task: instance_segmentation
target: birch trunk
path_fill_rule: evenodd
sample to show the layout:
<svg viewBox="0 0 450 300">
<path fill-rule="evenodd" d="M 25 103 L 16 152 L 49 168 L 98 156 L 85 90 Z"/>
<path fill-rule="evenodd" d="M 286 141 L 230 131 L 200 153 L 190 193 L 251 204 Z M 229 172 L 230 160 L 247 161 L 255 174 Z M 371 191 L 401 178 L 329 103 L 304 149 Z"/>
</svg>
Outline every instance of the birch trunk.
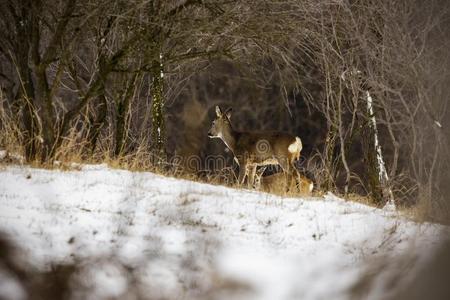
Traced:
<svg viewBox="0 0 450 300">
<path fill-rule="evenodd" d="M 374 148 L 376 155 L 377 166 L 378 174 L 378 179 L 381 186 L 382 192 L 382 197 L 387 200 L 387 205 L 395 208 L 395 206 L 392 192 L 389 184 L 389 180 L 382 153 L 382 151 L 378 135 L 377 123 L 374 111 L 373 104 L 373 99 L 369 91 L 366 91 L 367 110 L 368 110 L 370 125 L 372 129 L 374 141 Z"/>
</svg>

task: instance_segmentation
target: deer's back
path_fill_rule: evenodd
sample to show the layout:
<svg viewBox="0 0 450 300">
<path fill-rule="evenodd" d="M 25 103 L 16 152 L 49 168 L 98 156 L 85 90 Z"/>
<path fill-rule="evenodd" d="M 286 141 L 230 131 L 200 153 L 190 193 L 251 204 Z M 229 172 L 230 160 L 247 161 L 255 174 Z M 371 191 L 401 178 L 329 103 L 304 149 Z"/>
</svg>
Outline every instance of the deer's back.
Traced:
<svg viewBox="0 0 450 300">
<path fill-rule="evenodd" d="M 260 163 L 266 160 L 276 157 L 285 157 L 290 158 L 293 154 L 288 150 L 290 146 L 296 143 L 296 136 L 290 134 L 278 132 L 240 132 L 237 137 L 236 144 L 236 155 L 241 156 L 248 156 L 257 163 Z"/>
</svg>

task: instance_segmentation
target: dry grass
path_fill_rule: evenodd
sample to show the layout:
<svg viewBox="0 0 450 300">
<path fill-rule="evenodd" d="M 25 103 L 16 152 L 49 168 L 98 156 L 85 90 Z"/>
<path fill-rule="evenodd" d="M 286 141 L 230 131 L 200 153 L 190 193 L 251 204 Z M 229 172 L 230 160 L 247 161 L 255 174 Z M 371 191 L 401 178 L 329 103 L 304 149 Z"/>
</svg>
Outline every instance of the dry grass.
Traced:
<svg viewBox="0 0 450 300">
<path fill-rule="evenodd" d="M 11 153 L 24 154 L 23 144 L 23 135 L 17 123 L 14 119 L 12 115 L 7 113 L 5 109 L 6 105 L 6 101 L 2 94 L 0 89 L 0 145 L 1 149 L 7 151 L 7 153 Z"/>
<path fill-rule="evenodd" d="M 353 193 L 349 193 L 349 194 L 345 196 L 345 198 L 346 200 L 355 202 L 363 204 L 369 206 L 376 207 L 380 207 L 376 205 L 374 200 L 369 196 L 366 196 Z"/>
</svg>

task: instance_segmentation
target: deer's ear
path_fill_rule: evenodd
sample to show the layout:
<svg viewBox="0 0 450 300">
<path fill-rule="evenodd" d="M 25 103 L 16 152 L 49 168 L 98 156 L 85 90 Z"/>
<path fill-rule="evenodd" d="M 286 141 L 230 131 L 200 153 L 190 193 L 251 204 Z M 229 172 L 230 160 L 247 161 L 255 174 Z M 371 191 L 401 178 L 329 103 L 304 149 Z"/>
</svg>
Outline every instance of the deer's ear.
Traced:
<svg viewBox="0 0 450 300">
<path fill-rule="evenodd" d="M 216 109 L 215 109 L 217 117 L 221 117 L 222 116 L 222 112 L 219 106 L 216 106 Z"/>
<path fill-rule="evenodd" d="M 232 108 L 231 108 L 227 109 L 227 111 L 225 113 L 228 119 L 230 119 L 231 118 Z"/>
</svg>

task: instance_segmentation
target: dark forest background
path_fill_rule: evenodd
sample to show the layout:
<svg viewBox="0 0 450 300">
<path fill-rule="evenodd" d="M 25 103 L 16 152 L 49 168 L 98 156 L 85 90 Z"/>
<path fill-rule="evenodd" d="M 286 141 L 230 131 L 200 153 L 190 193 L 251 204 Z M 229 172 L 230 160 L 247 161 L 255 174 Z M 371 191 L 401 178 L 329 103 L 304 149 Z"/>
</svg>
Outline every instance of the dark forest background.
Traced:
<svg viewBox="0 0 450 300">
<path fill-rule="evenodd" d="M 128 168 L 175 170 L 209 181 L 230 182 L 233 177 L 233 160 L 221 142 L 206 138 L 216 105 L 233 108 L 232 122 L 236 128 L 250 130 L 281 130 L 300 136 L 304 145 L 300 169 L 316 183 L 317 190 L 369 196 L 376 205 L 382 205 L 392 196 L 398 206 L 418 205 L 428 219 L 445 222 L 450 214 L 449 96 L 450 78 L 450 6 L 447 0 L 416 1 L 410 0 L 387 1 L 369 0 L 240 1 L 218 0 L 129 1 L 81 0 L 71 1 L 5 0 L 0 3 L 0 146 L 12 153 L 21 153 L 29 163 L 49 165 L 56 161 L 109 161 Z M 379 177 L 380 168 L 374 143 L 375 135 L 379 139 L 389 179 Z M 225 156 L 224 166 L 220 167 L 208 157 Z M 368 94 L 373 100 L 373 116 L 368 109 Z M 374 116 L 377 123 L 376 130 L 371 120 Z"/>
</svg>

